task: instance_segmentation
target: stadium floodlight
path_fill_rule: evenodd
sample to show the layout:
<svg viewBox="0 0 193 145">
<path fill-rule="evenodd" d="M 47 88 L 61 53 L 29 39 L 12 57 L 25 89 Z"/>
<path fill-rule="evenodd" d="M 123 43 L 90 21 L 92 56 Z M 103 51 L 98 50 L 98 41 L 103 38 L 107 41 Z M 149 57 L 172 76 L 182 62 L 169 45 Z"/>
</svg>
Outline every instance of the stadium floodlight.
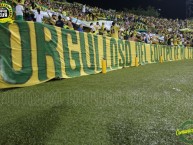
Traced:
<svg viewBox="0 0 193 145">
<path fill-rule="evenodd" d="M 186 18 L 189 18 L 193 17 L 193 0 L 186 0 Z"/>
</svg>

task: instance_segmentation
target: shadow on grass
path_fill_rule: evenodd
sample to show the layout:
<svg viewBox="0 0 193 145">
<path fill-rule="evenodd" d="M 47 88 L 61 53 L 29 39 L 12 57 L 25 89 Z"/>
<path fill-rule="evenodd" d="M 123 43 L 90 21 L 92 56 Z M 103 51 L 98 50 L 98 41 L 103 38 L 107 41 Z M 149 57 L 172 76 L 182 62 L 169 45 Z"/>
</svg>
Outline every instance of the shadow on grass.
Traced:
<svg viewBox="0 0 193 145">
<path fill-rule="evenodd" d="M 66 108 L 61 105 L 62 106 L 52 107 L 51 109 L 40 112 L 37 112 L 33 115 L 30 114 L 18 119 L 3 126 L 0 126 L 0 144 L 3 145 L 36 145 L 34 144 L 41 145 L 45 144 L 46 141 L 54 131 L 59 121 L 59 114 L 65 112 Z"/>
<path fill-rule="evenodd" d="M 3 92 L 7 92 L 13 90 L 20 89 L 18 88 L 7 88 L 3 89 L 0 89 L 0 93 Z"/>
<path fill-rule="evenodd" d="M 7 92 L 13 90 L 20 89 L 21 88 L 25 88 L 23 87 L 15 87 L 11 88 L 7 88 L 1 89 L 0 87 L 0 93 L 3 92 Z M 50 80 L 49 80 L 46 82 L 44 83 L 51 82 L 56 82 L 62 80 L 64 80 L 64 78 L 55 78 Z M 41 84 L 36 84 L 39 85 Z M 26 86 L 29 87 L 31 86 Z"/>
<path fill-rule="evenodd" d="M 182 142 L 180 142 L 179 138 L 176 136 L 175 131 L 169 129 L 158 127 L 156 127 L 156 126 L 150 129 L 146 129 L 136 125 L 138 124 L 131 121 L 121 121 L 119 122 L 117 121 L 113 123 L 108 125 L 107 128 L 107 132 L 109 136 L 109 141 L 111 145 L 149 145 L 153 144 L 158 145 L 169 145 L 167 144 L 174 145 L 184 145 L 184 143 Z"/>
</svg>

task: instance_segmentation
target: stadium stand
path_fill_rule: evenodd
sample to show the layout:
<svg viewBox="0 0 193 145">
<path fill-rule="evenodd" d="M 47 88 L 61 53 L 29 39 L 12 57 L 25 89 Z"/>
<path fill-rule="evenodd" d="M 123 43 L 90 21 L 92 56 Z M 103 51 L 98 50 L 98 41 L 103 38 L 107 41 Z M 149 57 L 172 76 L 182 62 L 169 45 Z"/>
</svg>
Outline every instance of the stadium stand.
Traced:
<svg viewBox="0 0 193 145">
<path fill-rule="evenodd" d="M 174 46 L 182 45 L 183 46 L 193 46 L 193 38 L 191 34 L 192 30 L 189 29 L 190 25 L 190 21 L 186 20 L 159 18 L 143 16 L 138 16 L 127 12 L 111 10 L 106 10 L 96 7 L 92 7 L 78 3 L 61 2 L 57 1 L 35 0 L 26 0 L 21 1 L 11 0 L 4 1 L 0 0 L 3 2 L 10 3 L 14 9 L 18 5 L 18 1 L 23 8 L 23 16 L 24 20 L 29 21 L 36 21 L 52 25 L 56 25 L 56 22 L 58 22 L 58 16 L 61 15 L 61 20 L 65 25 L 61 25 L 66 29 L 77 30 L 83 32 L 93 33 L 95 35 L 100 35 L 112 37 L 132 41 L 143 42 L 153 44 L 160 44 Z M 38 16 L 37 9 L 40 9 L 41 11 Z M 16 20 L 22 20 L 16 16 Z M 43 21 L 38 19 L 43 18 Z M 97 21 L 103 21 L 100 23 Z M 108 23 L 108 29 L 106 23 Z"/>
</svg>

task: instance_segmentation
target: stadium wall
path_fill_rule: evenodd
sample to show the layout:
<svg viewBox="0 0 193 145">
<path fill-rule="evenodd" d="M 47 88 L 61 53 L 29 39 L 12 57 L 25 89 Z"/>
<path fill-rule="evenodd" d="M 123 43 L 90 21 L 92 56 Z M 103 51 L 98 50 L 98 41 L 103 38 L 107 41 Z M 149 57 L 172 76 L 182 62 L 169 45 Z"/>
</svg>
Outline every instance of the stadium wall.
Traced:
<svg viewBox="0 0 193 145">
<path fill-rule="evenodd" d="M 135 57 L 137 56 L 139 60 L 139 64 L 142 65 L 159 62 L 159 57 L 162 56 L 164 62 L 177 60 L 188 59 L 192 58 L 193 54 L 193 49 L 184 47 L 177 46 L 173 47 L 161 45 L 153 45 L 136 42 L 131 42 L 122 40 L 118 40 L 113 38 L 94 35 L 60 28 L 38 23 L 28 22 L 16 22 L 12 24 L 0 24 L 0 88 L 24 87 L 39 84 L 55 78 L 70 78 L 99 73 L 101 72 L 101 61 L 104 57 L 107 61 L 107 71 L 115 70 L 127 67 L 135 66 Z"/>
</svg>

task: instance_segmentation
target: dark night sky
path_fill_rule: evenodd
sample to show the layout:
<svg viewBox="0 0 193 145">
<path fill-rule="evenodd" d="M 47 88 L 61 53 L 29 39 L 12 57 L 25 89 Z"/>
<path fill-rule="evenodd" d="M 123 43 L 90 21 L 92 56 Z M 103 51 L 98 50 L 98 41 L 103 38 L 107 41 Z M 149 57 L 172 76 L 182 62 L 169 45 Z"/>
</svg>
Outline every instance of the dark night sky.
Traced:
<svg viewBox="0 0 193 145">
<path fill-rule="evenodd" d="M 97 6 L 102 8 L 109 9 L 107 8 L 117 9 L 117 10 L 125 7 L 128 8 L 128 9 L 133 7 L 136 8 L 140 7 L 145 8 L 150 5 L 153 6 L 158 9 L 162 9 L 161 14 L 162 17 L 171 18 L 178 18 L 182 19 L 185 18 L 185 11 L 186 13 L 185 6 L 186 0 L 66 0 L 70 2 L 76 1 L 75 2 L 83 3 L 93 6 Z"/>
</svg>

